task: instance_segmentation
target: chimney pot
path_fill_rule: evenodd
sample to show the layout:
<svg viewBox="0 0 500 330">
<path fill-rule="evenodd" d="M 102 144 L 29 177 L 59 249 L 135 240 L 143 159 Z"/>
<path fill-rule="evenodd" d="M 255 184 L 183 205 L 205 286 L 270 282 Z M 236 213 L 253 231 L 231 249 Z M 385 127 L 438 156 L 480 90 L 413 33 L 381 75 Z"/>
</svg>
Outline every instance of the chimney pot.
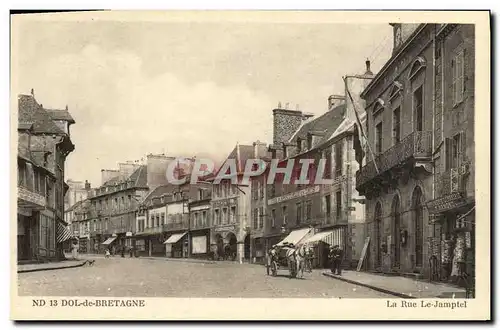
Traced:
<svg viewBox="0 0 500 330">
<path fill-rule="evenodd" d="M 367 73 L 371 73 L 371 63 L 369 59 L 367 59 L 365 63 L 366 65 L 366 71 Z"/>
<path fill-rule="evenodd" d="M 31 90 L 31 95 L 34 97 L 35 96 L 33 87 Z"/>
</svg>

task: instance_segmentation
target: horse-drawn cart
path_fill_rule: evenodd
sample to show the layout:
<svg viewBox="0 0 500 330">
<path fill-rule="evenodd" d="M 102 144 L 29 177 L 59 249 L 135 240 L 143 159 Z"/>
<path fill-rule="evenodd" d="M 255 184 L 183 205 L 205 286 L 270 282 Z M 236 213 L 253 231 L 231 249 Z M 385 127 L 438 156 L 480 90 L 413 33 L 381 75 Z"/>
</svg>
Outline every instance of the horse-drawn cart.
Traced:
<svg viewBox="0 0 500 330">
<path fill-rule="evenodd" d="M 266 264 L 267 275 L 277 276 L 278 270 L 283 269 L 288 269 L 290 278 L 296 278 L 300 270 L 303 276 L 305 252 L 305 246 L 295 247 L 292 245 L 284 245 L 282 246 L 278 246 L 271 250 L 268 256 L 268 260 Z"/>
</svg>

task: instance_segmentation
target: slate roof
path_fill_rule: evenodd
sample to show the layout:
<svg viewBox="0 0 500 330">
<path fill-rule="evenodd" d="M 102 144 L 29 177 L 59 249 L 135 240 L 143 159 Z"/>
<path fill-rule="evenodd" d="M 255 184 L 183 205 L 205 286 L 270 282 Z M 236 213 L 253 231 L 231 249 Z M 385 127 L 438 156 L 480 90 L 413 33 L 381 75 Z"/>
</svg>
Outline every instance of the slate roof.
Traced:
<svg viewBox="0 0 500 330">
<path fill-rule="evenodd" d="M 35 98 L 31 95 L 18 95 L 18 128 L 20 123 L 33 123 L 32 129 L 34 133 L 44 134 L 49 134 L 66 135 L 66 133 L 59 128 L 54 122 L 51 116 L 36 102 Z"/>
<path fill-rule="evenodd" d="M 166 184 L 168 185 L 162 185 L 157 187 L 152 191 L 148 194 L 142 203 L 146 204 L 156 197 L 159 197 L 165 194 L 171 194 L 174 192 L 179 190 L 179 186 L 171 184 Z"/>
<path fill-rule="evenodd" d="M 314 145 L 319 145 L 327 141 L 337 129 L 339 125 L 343 122 L 344 118 L 344 113 L 346 110 L 346 105 L 342 104 L 325 113 L 318 117 L 305 121 L 299 128 L 292 136 L 289 141 L 291 143 L 296 143 L 298 138 L 307 139 L 308 132 L 323 133 L 323 136 L 318 136 L 318 140 Z"/>
<path fill-rule="evenodd" d="M 45 109 L 45 110 L 53 120 L 60 120 L 67 121 L 70 123 L 74 124 L 76 122 L 70 114 L 68 110 L 49 109 Z"/>
</svg>

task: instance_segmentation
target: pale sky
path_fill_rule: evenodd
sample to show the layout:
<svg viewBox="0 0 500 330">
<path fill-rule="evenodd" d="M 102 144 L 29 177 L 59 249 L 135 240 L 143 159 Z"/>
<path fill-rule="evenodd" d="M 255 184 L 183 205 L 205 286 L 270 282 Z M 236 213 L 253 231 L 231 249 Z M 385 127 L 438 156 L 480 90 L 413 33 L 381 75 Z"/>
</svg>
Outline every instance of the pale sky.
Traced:
<svg viewBox="0 0 500 330">
<path fill-rule="evenodd" d="M 100 184 L 100 169 L 116 168 L 118 162 L 140 159 L 149 153 L 165 153 L 172 156 L 209 156 L 217 162 L 227 156 L 236 143 L 249 144 L 257 140 L 272 143 L 272 111 L 279 103 L 289 103 L 293 110 L 298 103 L 301 110 L 318 114 L 325 113 L 328 95 L 343 92 L 342 75 L 364 73 L 366 57 L 370 57 L 373 72 L 377 73 L 392 52 L 392 30 L 388 24 L 365 25 L 359 24 L 200 22 L 108 22 L 84 20 L 77 22 L 22 22 L 13 30 L 16 76 L 18 80 L 13 92 L 27 94 L 34 88 L 37 101 L 47 108 L 63 108 L 67 105 L 76 122 L 71 129 L 71 138 L 77 149 L 68 156 L 66 178 L 91 181 L 93 186 Z"/>
</svg>

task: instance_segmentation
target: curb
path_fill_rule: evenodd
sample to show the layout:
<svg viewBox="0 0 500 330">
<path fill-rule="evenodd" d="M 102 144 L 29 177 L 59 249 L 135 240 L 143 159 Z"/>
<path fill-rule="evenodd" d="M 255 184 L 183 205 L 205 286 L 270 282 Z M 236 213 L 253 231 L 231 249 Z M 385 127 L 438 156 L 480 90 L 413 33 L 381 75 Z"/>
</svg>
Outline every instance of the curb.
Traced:
<svg viewBox="0 0 500 330">
<path fill-rule="evenodd" d="M 409 299 L 417 299 L 417 297 L 412 296 L 402 293 L 382 288 L 371 285 L 356 281 L 347 279 L 340 276 L 337 276 L 326 272 L 322 272 L 323 275 L 331 278 L 336 279 L 349 283 L 369 288 L 373 290 L 392 295 L 402 298 Z"/>
<path fill-rule="evenodd" d="M 52 270 L 65 269 L 81 267 L 87 263 L 87 260 L 84 261 L 74 265 L 69 266 L 51 267 L 39 268 L 24 270 L 18 270 L 17 273 L 24 273 L 42 271 Z"/>
<path fill-rule="evenodd" d="M 201 260 L 197 261 L 193 260 L 189 260 L 180 258 L 179 259 L 173 258 L 164 258 L 164 259 L 148 257 L 141 257 L 142 259 L 158 261 L 170 261 L 179 262 L 190 263 L 209 264 L 213 264 L 217 263 L 215 261 L 205 260 Z"/>
</svg>

